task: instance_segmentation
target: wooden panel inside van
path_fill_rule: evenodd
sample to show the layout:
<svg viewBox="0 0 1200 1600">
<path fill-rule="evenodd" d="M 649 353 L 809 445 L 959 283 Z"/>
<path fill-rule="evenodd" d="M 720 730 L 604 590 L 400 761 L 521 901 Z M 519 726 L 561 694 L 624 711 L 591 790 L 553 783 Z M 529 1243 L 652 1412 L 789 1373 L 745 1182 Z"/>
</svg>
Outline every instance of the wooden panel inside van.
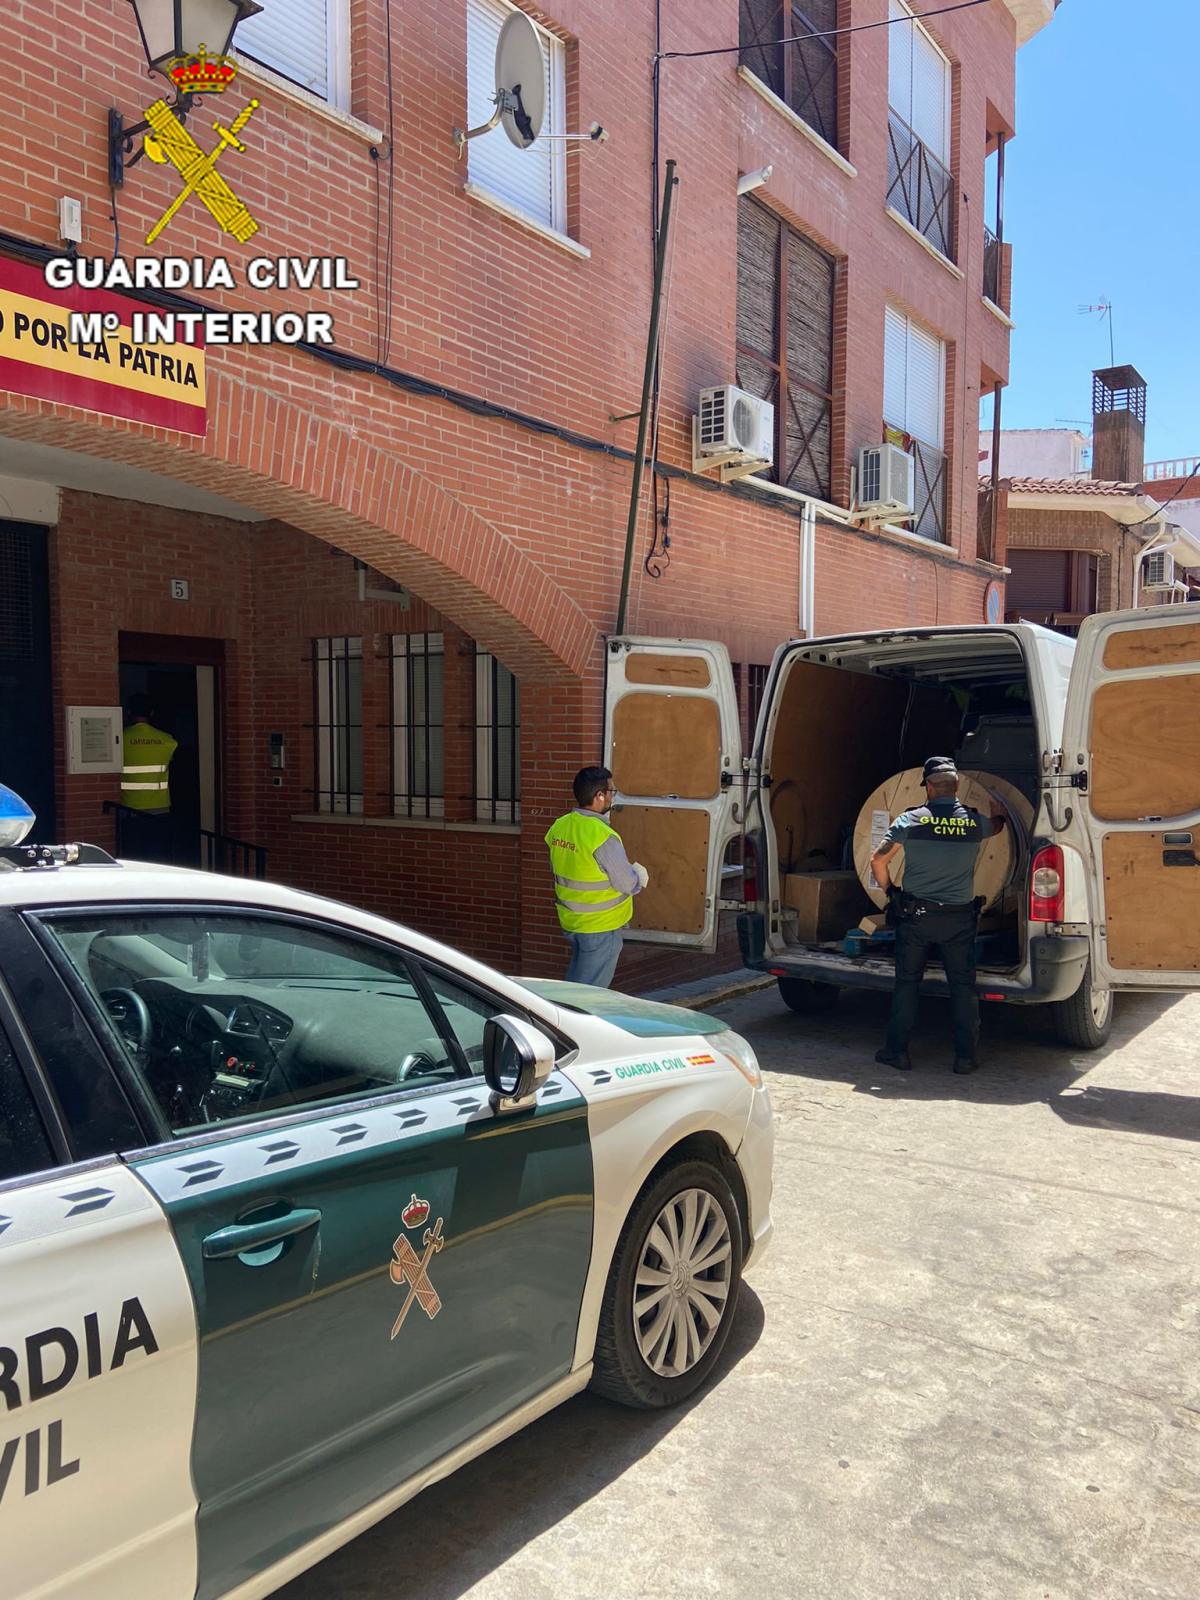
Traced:
<svg viewBox="0 0 1200 1600">
<path fill-rule="evenodd" d="M 1130 970 L 1200 971 L 1200 865 L 1184 864 L 1189 856 L 1199 859 L 1200 833 L 1194 833 L 1192 846 L 1174 842 L 1185 836 L 1137 833 L 1106 834 L 1102 840 L 1108 955 L 1114 968 Z M 1172 858 L 1182 864 L 1168 865 Z"/>
<path fill-rule="evenodd" d="M 693 696 L 630 692 L 617 702 L 612 717 L 611 762 L 617 788 L 624 794 L 644 797 L 704 800 L 713 798 L 720 790 L 721 735 L 719 706 L 715 700 Z"/>
<path fill-rule="evenodd" d="M 623 805 L 612 808 L 611 822 L 621 835 L 629 860 L 652 864 L 649 885 L 634 898 L 633 930 L 662 931 L 696 934 L 704 931 L 710 822 L 708 811 L 696 809 Z"/>
<path fill-rule="evenodd" d="M 1200 741 L 1196 736 L 1200 718 L 1200 675 L 1181 675 L 1150 680 L 1133 679 L 1103 683 L 1094 694 L 1090 740 L 1092 767 L 1090 778 L 1091 807 L 1096 818 L 1133 821 L 1143 818 L 1175 817 L 1200 808 Z M 1140 633 L 1110 638 L 1106 651 L 1122 637 L 1137 641 L 1155 635 Z M 1185 636 L 1191 629 L 1180 628 L 1169 632 Z"/>
</svg>

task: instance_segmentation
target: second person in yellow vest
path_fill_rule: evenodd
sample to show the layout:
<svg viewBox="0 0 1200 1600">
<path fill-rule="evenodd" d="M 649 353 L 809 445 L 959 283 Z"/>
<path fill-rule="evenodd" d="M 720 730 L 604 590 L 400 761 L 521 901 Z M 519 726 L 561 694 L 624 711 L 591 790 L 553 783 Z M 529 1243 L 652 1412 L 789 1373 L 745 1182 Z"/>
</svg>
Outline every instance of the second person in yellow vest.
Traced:
<svg viewBox="0 0 1200 1600">
<path fill-rule="evenodd" d="M 649 883 L 648 873 L 640 863 L 630 863 L 618 832 L 605 820 L 616 795 L 611 772 L 602 766 L 581 768 L 573 782 L 575 808 L 557 819 L 545 835 L 555 886 L 556 905 L 560 924 L 572 950 L 566 980 L 606 987 L 610 986 L 622 950 L 622 928 L 632 917 L 633 897 Z"/>
</svg>

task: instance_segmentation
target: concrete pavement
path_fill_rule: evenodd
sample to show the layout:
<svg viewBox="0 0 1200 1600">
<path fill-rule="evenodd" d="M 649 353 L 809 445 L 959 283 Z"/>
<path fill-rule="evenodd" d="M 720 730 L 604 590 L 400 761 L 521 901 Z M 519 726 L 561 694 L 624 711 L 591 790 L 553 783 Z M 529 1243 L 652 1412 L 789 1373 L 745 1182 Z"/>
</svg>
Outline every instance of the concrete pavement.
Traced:
<svg viewBox="0 0 1200 1600">
<path fill-rule="evenodd" d="M 282 1592 L 287 1600 L 491 1600 L 602 1597 L 790 1596 L 850 1600 L 1195 1600 L 1200 1576 L 1200 998 L 1130 997 L 1119 1006 L 1112 1046 L 1092 1056 L 1051 1044 L 1039 1013 L 995 1010 L 984 1024 L 988 1067 L 969 1079 L 951 1076 L 945 1009 L 927 1001 L 917 1071 L 903 1076 L 871 1062 L 887 1009 L 884 997 L 854 995 L 823 1019 L 794 1018 L 771 989 L 729 1003 L 720 1013 L 752 1039 L 769 1074 L 777 1112 L 776 1243 L 747 1283 L 728 1358 L 718 1380 L 687 1409 L 666 1415 L 633 1414 L 584 1395 L 431 1491 Z"/>
</svg>

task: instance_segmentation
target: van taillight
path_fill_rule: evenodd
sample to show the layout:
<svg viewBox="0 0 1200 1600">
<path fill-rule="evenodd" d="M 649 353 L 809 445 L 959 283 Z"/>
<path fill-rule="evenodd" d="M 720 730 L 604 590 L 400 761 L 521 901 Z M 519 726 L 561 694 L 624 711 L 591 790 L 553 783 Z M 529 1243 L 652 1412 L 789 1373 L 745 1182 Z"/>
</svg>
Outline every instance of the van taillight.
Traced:
<svg viewBox="0 0 1200 1600">
<path fill-rule="evenodd" d="M 1046 845 L 1036 851 L 1031 865 L 1029 918 L 1032 922 L 1062 922 L 1064 909 L 1064 862 L 1062 849 L 1056 845 Z"/>
<path fill-rule="evenodd" d="M 743 837 L 743 899 L 753 905 L 759 898 L 758 868 L 759 860 L 757 835 L 748 834 Z"/>
</svg>

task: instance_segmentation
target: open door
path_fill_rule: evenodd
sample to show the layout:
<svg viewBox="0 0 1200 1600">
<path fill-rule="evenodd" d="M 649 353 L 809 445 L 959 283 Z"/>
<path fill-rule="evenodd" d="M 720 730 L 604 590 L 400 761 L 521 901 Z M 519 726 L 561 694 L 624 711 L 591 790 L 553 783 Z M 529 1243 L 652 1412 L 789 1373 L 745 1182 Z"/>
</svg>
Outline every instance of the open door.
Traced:
<svg viewBox="0 0 1200 1600">
<path fill-rule="evenodd" d="M 712 951 L 716 948 L 721 869 L 726 844 L 740 828 L 743 791 L 738 709 L 731 664 L 724 644 L 690 640 L 615 638 L 608 642 L 605 747 L 617 792 L 611 820 L 622 836 L 629 859 L 642 862 L 649 874 L 649 885 L 636 898 L 627 937 Z"/>
<path fill-rule="evenodd" d="M 1063 773 L 1075 787 L 1060 792 L 1060 812 L 1070 806 L 1071 820 L 1063 835 L 1091 864 L 1093 970 L 1098 985 L 1132 989 L 1185 989 L 1200 985 L 1200 608 L 1183 605 L 1095 615 L 1082 623 L 1068 690 L 1063 748 Z"/>
</svg>

